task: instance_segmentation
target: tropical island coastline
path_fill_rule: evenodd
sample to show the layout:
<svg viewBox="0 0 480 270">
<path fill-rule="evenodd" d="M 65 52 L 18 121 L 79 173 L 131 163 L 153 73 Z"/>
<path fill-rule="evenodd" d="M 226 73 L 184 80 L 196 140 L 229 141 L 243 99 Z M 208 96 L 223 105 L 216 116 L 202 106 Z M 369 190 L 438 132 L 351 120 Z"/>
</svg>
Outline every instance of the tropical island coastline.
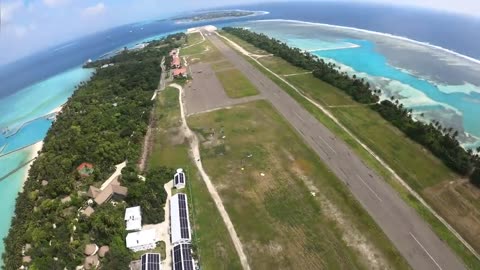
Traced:
<svg viewBox="0 0 480 270">
<path fill-rule="evenodd" d="M 177 24 L 182 24 L 196 22 L 208 22 L 227 19 L 247 17 L 265 15 L 270 13 L 266 11 L 258 11 L 236 10 L 221 10 L 217 11 L 212 11 L 200 12 L 185 16 L 171 18 Z"/>
<path fill-rule="evenodd" d="M 140 157 L 141 145 L 146 131 L 153 102 L 151 97 L 158 84 L 161 59 L 185 41 L 185 34 L 179 33 L 150 43 L 144 48 L 136 50 L 125 50 L 110 58 L 88 63 L 83 67 L 98 69 L 89 81 L 81 83 L 66 103 L 50 112 L 57 115 L 44 140 L 29 146 L 31 160 L 27 165 L 29 169 L 25 171 L 26 180 L 16 201 L 15 212 L 5 244 L 3 259 L 5 269 L 17 269 L 23 266 L 34 269 L 73 269 L 80 265 L 89 263 L 84 254 L 92 241 L 110 251 L 96 260 L 107 269 L 126 269 L 133 255 L 125 246 L 125 227 L 123 216 L 126 207 L 140 204 L 145 211 L 144 219 L 151 224 L 163 222 L 163 207 L 166 195 L 162 184 L 173 169 L 162 168 L 137 172 L 136 161 Z M 93 205 L 88 198 L 91 189 L 108 190 L 102 183 L 110 177 L 115 177 L 116 181 L 109 181 L 107 185 L 121 185 L 119 196 L 124 199 L 114 204 L 109 203 Z M 114 173 L 116 164 L 123 164 L 122 177 L 118 177 L 118 171 Z M 145 175 L 143 183 L 138 183 L 140 174 Z M 142 194 L 141 202 L 137 199 L 137 194 Z M 149 195 L 145 189 L 154 192 Z M 109 221 L 107 217 L 116 217 Z M 107 61 L 109 65 L 103 68 Z"/>
</svg>

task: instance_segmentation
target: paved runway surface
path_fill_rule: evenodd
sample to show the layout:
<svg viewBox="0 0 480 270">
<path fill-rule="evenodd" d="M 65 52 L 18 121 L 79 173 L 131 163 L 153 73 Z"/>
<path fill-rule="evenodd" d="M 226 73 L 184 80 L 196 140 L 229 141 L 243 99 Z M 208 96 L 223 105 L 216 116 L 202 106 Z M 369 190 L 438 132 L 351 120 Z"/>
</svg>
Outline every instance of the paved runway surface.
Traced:
<svg viewBox="0 0 480 270">
<path fill-rule="evenodd" d="M 220 82 L 211 68 L 209 64 L 203 63 L 198 63 L 190 66 L 190 71 L 194 81 L 186 87 L 185 95 L 186 103 L 186 113 L 189 115 L 212 110 L 232 106 L 234 105 L 248 102 L 262 98 L 261 96 L 256 96 L 232 99 L 227 96 Z"/>
<path fill-rule="evenodd" d="M 319 156 L 341 180 L 345 182 L 352 193 L 368 212 L 414 269 L 429 270 L 438 270 L 465 269 L 464 265 L 449 248 L 436 235 L 422 218 L 400 198 L 398 194 L 374 172 L 366 166 L 344 142 L 336 138 L 334 134 L 320 123 L 298 103 L 273 82 L 215 35 L 207 36 L 213 43 L 258 89 L 264 97 L 270 101 L 273 105 L 290 123 Z"/>
</svg>

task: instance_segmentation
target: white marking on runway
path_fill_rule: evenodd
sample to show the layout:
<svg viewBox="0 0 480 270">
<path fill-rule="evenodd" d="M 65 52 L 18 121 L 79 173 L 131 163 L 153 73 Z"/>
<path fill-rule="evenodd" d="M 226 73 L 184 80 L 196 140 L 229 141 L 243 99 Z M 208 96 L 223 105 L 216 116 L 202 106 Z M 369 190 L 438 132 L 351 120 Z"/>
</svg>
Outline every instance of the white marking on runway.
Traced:
<svg viewBox="0 0 480 270">
<path fill-rule="evenodd" d="M 374 190 L 366 183 L 361 176 L 357 175 L 358 177 L 367 188 L 376 196 L 379 201 L 383 201 L 382 200 Z"/>
<path fill-rule="evenodd" d="M 301 122 L 304 122 L 303 118 L 295 111 L 294 112 L 294 113 Z"/>
<path fill-rule="evenodd" d="M 322 140 L 327 147 L 335 154 L 337 154 L 337 152 L 331 147 L 329 143 L 324 140 L 321 136 L 318 136 L 318 138 Z"/>
<path fill-rule="evenodd" d="M 409 232 L 410 235 L 424 251 L 430 258 L 435 264 L 438 268 L 438 269 L 443 270 L 440 266 L 431 255 L 417 239 L 413 234 L 412 232 Z"/>
</svg>

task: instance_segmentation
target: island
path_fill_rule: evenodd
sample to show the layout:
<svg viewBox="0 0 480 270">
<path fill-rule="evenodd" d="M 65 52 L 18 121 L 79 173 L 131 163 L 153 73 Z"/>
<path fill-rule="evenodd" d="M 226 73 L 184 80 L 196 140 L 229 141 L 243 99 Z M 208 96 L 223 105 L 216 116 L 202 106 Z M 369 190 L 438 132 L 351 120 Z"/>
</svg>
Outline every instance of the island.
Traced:
<svg viewBox="0 0 480 270">
<path fill-rule="evenodd" d="M 175 17 L 171 19 L 176 23 L 190 23 L 195 22 L 212 21 L 226 19 L 237 18 L 251 16 L 256 16 L 268 14 L 268 12 L 262 11 L 256 11 L 234 10 L 220 10 L 218 11 L 214 11 L 200 12 L 185 16 Z"/>
</svg>

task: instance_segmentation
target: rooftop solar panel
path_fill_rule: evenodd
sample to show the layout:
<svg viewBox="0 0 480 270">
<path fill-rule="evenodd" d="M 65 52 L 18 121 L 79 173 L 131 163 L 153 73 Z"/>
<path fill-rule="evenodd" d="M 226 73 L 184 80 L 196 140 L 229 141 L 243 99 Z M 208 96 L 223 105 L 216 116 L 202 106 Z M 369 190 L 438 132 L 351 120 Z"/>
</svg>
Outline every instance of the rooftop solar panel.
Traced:
<svg viewBox="0 0 480 270">
<path fill-rule="evenodd" d="M 142 266 L 142 270 L 160 270 L 161 268 L 160 264 L 161 264 L 160 254 L 156 253 L 148 253 L 143 255 L 142 254 L 141 260 Z"/>
<path fill-rule="evenodd" d="M 186 201 L 184 200 L 186 199 L 184 194 L 179 194 L 179 207 L 180 223 L 181 237 L 187 239 L 190 237 L 189 230 L 188 218 Z"/>
<path fill-rule="evenodd" d="M 192 256 L 191 251 L 191 245 L 189 244 L 179 244 L 173 247 L 173 270 L 194 270 L 194 265 Z"/>
</svg>

